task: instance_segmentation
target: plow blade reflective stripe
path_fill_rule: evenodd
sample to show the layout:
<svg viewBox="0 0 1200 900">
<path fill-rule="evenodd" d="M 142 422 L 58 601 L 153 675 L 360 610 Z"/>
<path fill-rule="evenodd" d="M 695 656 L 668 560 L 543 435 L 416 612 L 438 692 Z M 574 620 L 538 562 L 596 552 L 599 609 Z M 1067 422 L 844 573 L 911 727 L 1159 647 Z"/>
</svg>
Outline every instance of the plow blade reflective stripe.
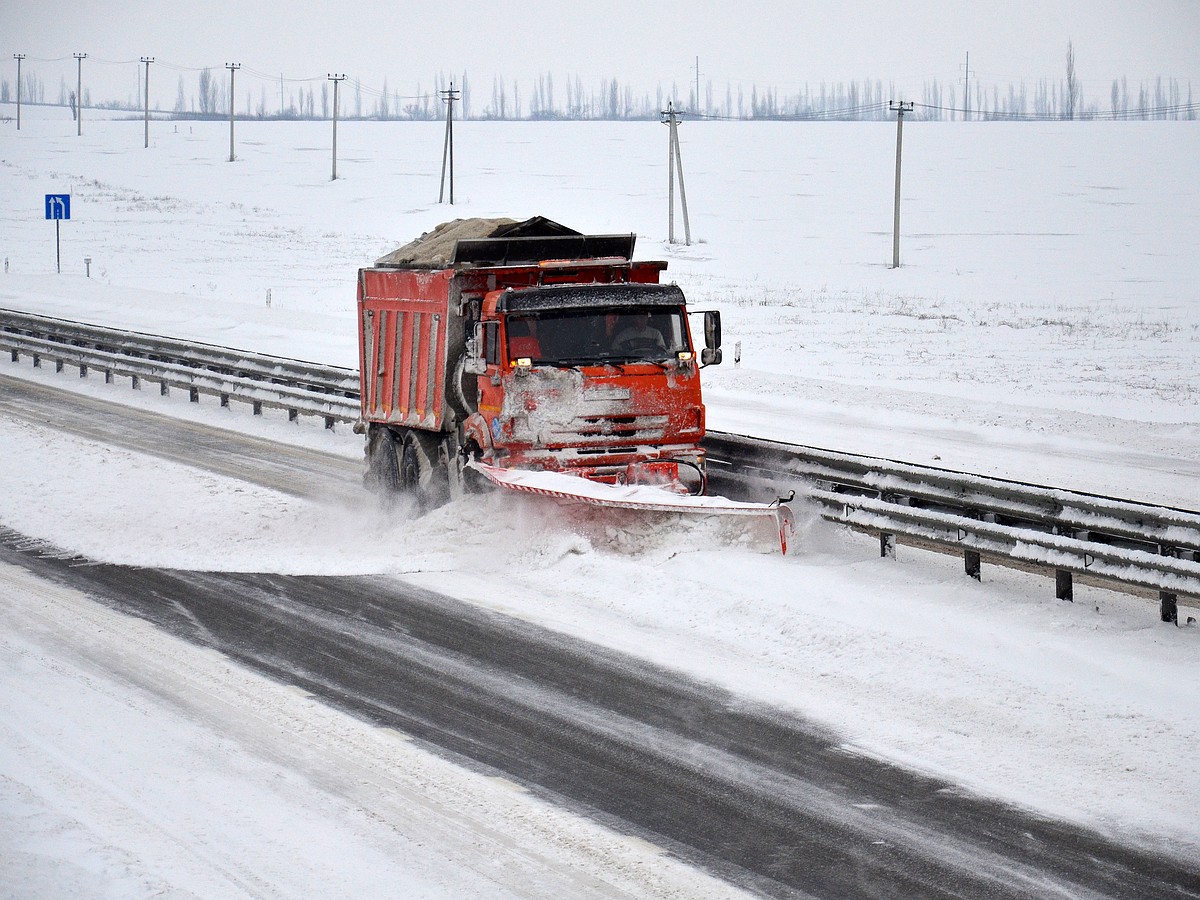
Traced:
<svg viewBox="0 0 1200 900">
<path fill-rule="evenodd" d="M 562 473 L 500 468 L 477 462 L 470 464 L 497 486 L 508 490 L 548 497 L 562 502 L 579 503 L 611 508 L 646 511 L 700 515 L 736 516 L 773 519 L 777 527 L 781 551 L 786 554 L 789 540 L 794 531 L 794 518 L 790 507 L 783 503 L 766 504 L 735 501 L 723 497 L 680 495 L 654 486 L 638 485 L 612 485 Z"/>
</svg>

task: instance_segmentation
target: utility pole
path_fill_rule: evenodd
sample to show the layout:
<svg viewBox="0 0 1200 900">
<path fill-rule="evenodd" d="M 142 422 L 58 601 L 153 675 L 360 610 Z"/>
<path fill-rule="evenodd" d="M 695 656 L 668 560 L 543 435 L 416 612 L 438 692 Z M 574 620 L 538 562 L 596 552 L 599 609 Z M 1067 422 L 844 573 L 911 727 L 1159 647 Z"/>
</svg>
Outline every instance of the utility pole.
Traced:
<svg viewBox="0 0 1200 900">
<path fill-rule="evenodd" d="M 669 243 L 675 243 L 674 228 L 674 190 L 676 169 L 678 169 L 680 195 L 685 231 L 685 243 L 690 246 L 690 224 L 686 199 L 686 195 L 678 134 L 678 127 L 680 116 L 673 108 L 673 103 L 669 101 L 667 110 L 661 112 L 661 121 L 669 126 L 669 166 Z"/>
<path fill-rule="evenodd" d="M 695 110 L 698 114 L 701 110 L 700 87 L 700 80 L 699 59 L 696 55 L 695 70 L 696 68 L 695 79 Z"/>
<path fill-rule="evenodd" d="M 145 140 L 144 147 L 148 149 L 149 143 L 149 87 L 148 83 L 149 79 L 149 66 L 154 61 L 154 57 L 141 57 L 140 60 L 146 67 L 145 80 Z"/>
<path fill-rule="evenodd" d="M 901 171 L 902 141 L 902 132 L 904 113 L 913 111 L 914 106 L 912 102 L 900 102 L 890 101 L 888 110 L 897 112 L 897 135 L 895 181 L 894 220 L 893 253 L 893 268 L 898 268 L 900 264 L 899 250 L 900 232 Z"/>
<path fill-rule="evenodd" d="M 332 175 L 331 180 L 337 180 L 337 128 L 339 103 L 338 98 L 338 91 L 339 83 L 347 78 L 344 74 L 340 75 L 328 74 L 327 79 L 333 82 L 333 125 L 332 148 Z"/>
<path fill-rule="evenodd" d="M 77 61 L 78 73 L 76 99 L 77 113 L 76 117 L 77 125 L 77 136 L 81 136 L 82 108 L 83 104 L 82 85 L 82 60 L 88 57 L 86 53 L 77 53 L 73 54 Z"/>
<path fill-rule="evenodd" d="M 442 166 L 441 185 L 439 193 L 439 203 L 443 202 L 447 163 L 449 161 L 449 204 L 454 205 L 454 169 L 453 146 L 453 105 L 458 98 L 460 92 L 455 90 L 452 81 L 448 90 L 438 92 L 443 96 L 443 100 L 447 105 L 446 131 Z"/>
<path fill-rule="evenodd" d="M 16 128 L 20 131 L 21 123 L 21 62 L 27 56 L 24 54 L 13 54 L 13 58 L 17 61 L 17 75 L 16 98 Z"/>
<path fill-rule="evenodd" d="M 229 162 L 235 162 L 234 127 L 235 118 L 234 83 L 235 71 L 241 67 L 241 63 L 226 63 L 225 66 L 230 72 L 230 89 L 229 93 L 230 101 L 230 147 Z"/>
<path fill-rule="evenodd" d="M 964 67 L 964 98 L 965 102 L 964 107 L 965 113 L 964 120 L 969 122 L 971 111 L 969 85 L 971 71 L 969 65 L 969 50 L 966 54 L 966 61 Z"/>
</svg>

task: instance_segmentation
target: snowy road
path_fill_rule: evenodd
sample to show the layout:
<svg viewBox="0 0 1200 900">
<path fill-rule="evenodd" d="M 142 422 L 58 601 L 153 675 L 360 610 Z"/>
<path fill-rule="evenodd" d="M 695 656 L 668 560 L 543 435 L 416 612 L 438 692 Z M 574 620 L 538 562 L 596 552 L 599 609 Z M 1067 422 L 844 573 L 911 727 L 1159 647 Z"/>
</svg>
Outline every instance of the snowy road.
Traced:
<svg viewBox="0 0 1200 900">
<path fill-rule="evenodd" d="M 6 550 L 6 580 L 23 585 L 22 597 L 45 595 L 19 568 L 65 583 L 202 646 L 218 648 L 229 656 L 369 721 L 418 737 L 451 758 L 498 773 L 588 816 L 614 825 L 742 887 L 774 894 L 794 890 L 841 896 L 886 894 L 1032 896 L 1051 894 L 1153 896 L 1167 883 L 1196 892 L 1198 874 L 1074 827 L 1020 813 L 1000 803 L 972 798 L 940 779 L 912 773 L 860 753 L 827 729 L 595 646 L 386 578 L 322 578 L 177 572 L 116 566 L 74 566 L 71 561 Z M 356 462 L 105 403 L 35 383 L 6 378 L 2 382 L 5 414 L 31 422 L 56 420 L 93 439 L 228 474 L 281 491 L 362 501 Z M 228 877 L 248 893 L 292 892 L 275 873 L 209 854 L 206 878 Z M 36 625 L 42 613 L 25 601 L 9 608 L 9 626 L 19 637 L 62 628 Z M 59 753 L 71 794 L 86 795 L 86 758 Z M 9 802 L 52 829 L 45 798 L 18 795 Z M 567 893 L 606 893 L 601 890 L 571 884 Z M 154 679 L 130 660 L 138 683 Z M 187 834 L 196 824 L 178 821 L 169 827 Z M 559 887 L 557 863 L 542 861 Z M 81 617 L 88 631 L 100 609 Z M 29 746 L 8 752 L 28 761 Z M 29 741 L 19 726 L 10 741 Z M 45 664 L 61 672 L 71 668 L 60 661 Z M 15 657 L 29 660 L 31 651 L 17 647 Z M 230 678 L 249 677 L 226 665 Z M 694 894 L 713 889 L 702 879 Z M 142 871 L 145 886 L 158 884 Z"/>
<path fill-rule="evenodd" d="M 569 807 L 632 832 L 741 887 L 778 896 L 792 890 L 826 896 L 1157 896 L 1168 887 L 1193 896 L 1200 887 L 1197 872 L 1113 845 L 1087 832 L 965 796 L 950 785 L 847 751 L 833 734 L 628 658 L 385 578 L 319 578 L 176 572 L 102 565 L 81 567 L 51 556 L 12 552 L 10 540 L 0 551 L 2 561 L 72 587 L 364 718 L 516 780 L 548 799 L 565 798 Z"/>
<path fill-rule="evenodd" d="M 666 856 L 661 850 L 539 801 L 509 781 L 471 772 L 422 750 L 404 734 L 358 721 L 303 693 L 230 662 L 228 657 L 184 642 L 137 618 L 112 611 L 70 588 L 37 578 L 23 567 L 0 563 L 0 811 L 0 867 L 4 897 L 38 898 L 402 896 L 406 898 L 733 897 L 738 891 Z"/>
<path fill-rule="evenodd" d="M 0 375 L 0 406 L 6 414 L 30 423 L 63 422 L 69 431 L 81 437 L 205 469 L 216 474 L 250 480 L 259 485 L 288 494 L 347 502 L 362 501 L 361 463 L 329 455 L 173 418 L 165 428 L 162 416 L 21 379 Z"/>
</svg>

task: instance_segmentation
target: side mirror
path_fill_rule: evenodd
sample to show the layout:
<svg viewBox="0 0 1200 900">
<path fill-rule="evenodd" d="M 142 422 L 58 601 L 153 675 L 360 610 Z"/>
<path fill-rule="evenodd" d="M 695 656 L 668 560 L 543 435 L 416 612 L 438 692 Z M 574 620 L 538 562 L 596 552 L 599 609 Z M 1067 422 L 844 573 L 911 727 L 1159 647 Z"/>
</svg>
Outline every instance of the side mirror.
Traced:
<svg viewBox="0 0 1200 900">
<path fill-rule="evenodd" d="M 702 349 L 700 358 L 702 366 L 716 365 L 722 363 L 722 353 L 721 349 L 709 347 Z"/>
<path fill-rule="evenodd" d="M 499 323 L 495 321 L 489 321 L 482 324 L 483 340 L 482 345 L 483 357 L 487 365 L 500 365 Z"/>
<path fill-rule="evenodd" d="M 468 374 L 479 375 L 486 373 L 486 363 L 482 351 L 482 328 L 480 323 L 475 323 L 474 334 L 465 341 L 465 351 L 464 372 Z"/>
<path fill-rule="evenodd" d="M 721 322 L 720 311 L 705 311 L 704 317 L 705 342 L 707 347 L 714 350 L 719 349 L 721 345 Z"/>
</svg>

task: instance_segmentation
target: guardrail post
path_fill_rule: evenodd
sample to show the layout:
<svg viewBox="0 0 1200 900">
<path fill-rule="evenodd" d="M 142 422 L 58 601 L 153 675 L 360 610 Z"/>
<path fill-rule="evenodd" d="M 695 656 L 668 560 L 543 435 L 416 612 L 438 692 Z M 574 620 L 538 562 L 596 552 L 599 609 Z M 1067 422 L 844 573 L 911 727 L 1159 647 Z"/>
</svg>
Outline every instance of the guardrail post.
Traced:
<svg viewBox="0 0 1200 900">
<path fill-rule="evenodd" d="M 19 362 L 19 351 L 16 349 L 11 349 L 11 361 L 15 363 Z"/>
<path fill-rule="evenodd" d="M 335 425 L 335 421 L 334 417 L 326 416 L 324 420 L 325 422 L 325 430 L 332 430 Z"/>
<path fill-rule="evenodd" d="M 64 362 L 61 358 L 55 360 L 55 372 L 60 374 L 63 370 L 64 366 Z"/>
<path fill-rule="evenodd" d="M 978 581 L 981 581 L 981 558 L 979 552 L 971 549 L 964 549 L 964 563 L 966 575 Z"/>
<path fill-rule="evenodd" d="M 170 392 L 170 388 L 168 383 L 165 381 L 160 382 L 160 396 L 168 396 Z"/>
<path fill-rule="evenodd" d="M 1178 625 L 1177 594 L 1171 591 L 1163 590 L 1159 592 L 1160 606 L 1160 618 L 1162 622 Z M 1166 557 L 1174 558 L 1178 556 L 1177 548 L 1167 545 L 1159 545 L 1159 554 Z"/>
<path fill-rule="evenodd" d="M 141 381 L 139 375 L 131 375 L 131 388 L 134 390 L 141 390 Z"/>
<path fill-rule="evenodd" d="M 1073 602 L 1073 581 L 1072 572 L 1065 570 L 1056 570 L 1055 574 L 1056 598 L 1063 601 Z"/>
<path fill-rule="evenodd" d="M 258 416 L 262 416 L 262 402 L 255 400 L 257 401 L 253 401 L 253 415 Z"/>
<path fill-rule="evenodd" d="M 220 396 L 220 406 L 223 408 L 229 408 L 229 394 L 223 392 Z"/>
<path fill-rule="evenodd" d="M 189 398 L 190 402 L 195 403 L 199 403 L 200 397 L 200 393 L 198 389 L 194 387 L 189 389 Z"/>
<path fill-rule="evenodd" d="M 882 558 L 895 558 L 896 554 L 896 539 L 894 534 L 890 534 L 885 532 L 880 532 L 880 554 Z"/>
<path fill-rule="evenodd" d="M 33 368 L 41 368 L 41 356 L 36 352 L 32 354 Z"/>
<path fill-rule="evenodd" d="M 105 384 L 112 384 L 114 380 L 114 376 L 111 369 L 105 369 Z"/>
<path fill-rule="evenodd" d="M 288 414 L 289 422 L 297 422 L 299 414 L 297 409 L 289 409 Z"/>
<path fill-rule="evenodd" d="M 1171 592 L 1161 591 L 1159 595 L 1160 601 L 1160 617 L 1162 622 L 1178 625 L 1177 595 Z"/>
</svg>

